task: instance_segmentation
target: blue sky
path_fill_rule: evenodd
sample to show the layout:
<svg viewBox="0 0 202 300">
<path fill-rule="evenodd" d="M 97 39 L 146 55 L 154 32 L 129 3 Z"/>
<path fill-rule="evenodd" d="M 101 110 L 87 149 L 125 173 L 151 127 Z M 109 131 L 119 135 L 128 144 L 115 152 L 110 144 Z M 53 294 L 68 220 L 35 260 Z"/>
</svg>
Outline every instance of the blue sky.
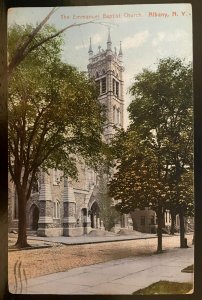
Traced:
<svg viewBox="0 0 202 300">
<path fill-rule="evenodd" d="M 122 42 L 123 56 L 123 61 L 125 69 L 124 76 L 125 88 L 125 127 L 128 123 L 128 119 L 126 109 L 131 100 L 130 96 L 127 92 L 133 81 L 135 75 L 142 71 L 143 68 L 154 68 L 158 60 L 169 56 L 183 58 L 187 61 L 192 61 L 192 13 L 190 4 L 156 4 L 152 5 L 124 5 L 102 6 L 62 7 L 59 8 L 49 20 L 48 23 L 54 25 L 59 29 L 74 23 L 79 23 L 93 21 L 94 23 L 72 28 L 66 31 L 63 36 L 64 40 L 64 44 L 62 57 L 64 61 L 77 67 L 83 71 L 87 71 L 88 58 L 89 38 L 91 37 L 92 41 L 92 45 L 94 53 L 98 52 L 99 45 L 105 50 L 108 32 L 108 27 L 110 27 L 112 43 L 112 47 L 119 49 L 120 40 Z M 36 22 L 40 22 L 47 14 L 51 8 L 32 8 L 13 8 L 9 10 L 8 17 L 8 25 L 15 23 L 22 25 L 28 23 L 36 24 Z"/>
</svg>

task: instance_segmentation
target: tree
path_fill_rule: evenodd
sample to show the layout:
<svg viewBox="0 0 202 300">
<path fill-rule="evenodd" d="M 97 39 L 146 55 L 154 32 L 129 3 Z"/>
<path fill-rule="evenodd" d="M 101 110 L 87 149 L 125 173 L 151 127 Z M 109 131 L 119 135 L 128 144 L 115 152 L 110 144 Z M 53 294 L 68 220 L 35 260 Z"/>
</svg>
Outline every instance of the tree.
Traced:
<svg viewBox="0 0 202 300">
<path fill-rule="evenodd" d="M 175 217 L 178 213 L 179 214 L 180 222 L 180 247 L 183 248 L 187 247 L 185 239 L 185 225 L 184 218 L 194 216 L 194 211 L 193 190 L 193 172 L 192 170 L 188 168 L 189 169 L 185 169 L 183 173 L 181 174 L 180 178 L 177 182 L 172 180 L 171 179 L 170 190 L 172 190 L 172 197 L 169 202 L 167 206 L 167 207 L 174 215 Z"/>
<path fill-rule="evenodd" d="M 130 90 L 135 97 L 135 101 L 132 102 L 129 108 L 130 116 L 132 120 L 132 126 L 136 126 L 147 135 L 152 131 L 154 132 L 154 137 L 157 147 L 163 154 L 166 161 L 166 171 L 169 179 L 169 174 L 172 174 L 172 178 L 176 185 L 178 185 L 185 170 L 188 166 L 192 169 L 193 161 L 193 133 L 192 118 L 193 111 L 192 94 L 192 68 L 190 63 L 188 64 L 178 58 L 167 58 L 159 61 L 156 71 L 145 70 L 136 77 L 136 81 Z M 180 218 L 183 219 L 183 211 L 179 211 Z M 183 239 L 181 235 L 181 248 Z M 183 235 L 183 229 L 180 234 Z"/>
<path fill-rule="evenodd" d="M 168 190 L 169 188 L 166 181 L 166 175 L 164 171 L 164 164 L 160 164 L 159 158 L 156 154 L 150 143 L 147 139 L 142 139 L 135 130 L 128 129 L 126 133 L 121 133 L 116 142 L 116 146 L 114 149 L 119 149 L 117 157 L 119 157 L 117 171 L 110 183 L 110 195 L 113 196 L 115 200 L 119 201 L 116 208 L 123 213 L 128 213 L 135 210 L 136 208 L 143 209 L 148 206 L 155 211 L 157 215 L 157 220 L 158 228 L 157 232 L 158 236 L 158 244 L 157 251 L 158 253 L 162 252 L 162 235 L 163 219 L 166 206 L 167 197 L 170 196 Z"/>
<path fill-rule="evenodd" d="M 69 25 L 65 27 L 60 30 L 56 30 L 51 32 L 45 36 L 41 35 L 40 33 L 50 18 L 55 12 L 58 8 L 54 7 L 42 21 L 29 31 L 29 34 L 26 33 L 22 34 L 19 40 L 17 40 L 16 46 L 14 50 L 10 55 L 10 59 L 8 65 L 8 76 L 10 77 L 15 69 L 28 55 L 34 51 L 36 51 L 39 47 L 43 47 L 46 43 L 60 36 L 64 32 L 69 29 L 73 27 L 76 27 L 84 25 L 91 23 L 95 23 L 94 21 L 90 21 L 79 23 L 74 23 Z M 104 25 L 105 27 L 105 23 L 99 22 L 95 22 L 98 24 Z"/>
<path fill-rule="evenodd" d="M 105 169 L 105 173 L 104 170 L 104 166 L 103 166 L 99 173 L 99 179 L 98 192 L 97 194 L 100 211 L 100 217 L 103 222 L 103 223 L 105 230 L 109 231 L 113 228 L 116 223 L 120 218 L 120 214 L 117 211 L 114 206 L 113 200 L 110 196 L 109 193 L 109 189 L 108 185 L 110 176 L 109 172 L 109 168 Z"/>
<path fill-rule="evenodd" d="M 149 189 L 143 198 L 150 195 L 151 206 L 156 206 L 158 220 L 163 217 L 163 210 L 172 203 L 174 191 L 170 186 L 179 187 L 183 175 L 187 167 L 192 167 L 193 155 L 192 143 L 193 145 L 192 119 L 192 66 L 177 58 L 168 58 L 159 60 L 156 70 L 152 71 L 144 68 L 143 72 L 137 75 L 130 91 L 134 98 L 131 103 L 128 109 L 131 122 L 130 126 L 126 134 L 128 143 L 132 144 L 127 152 L 127 146 L 123 151 L 123 155 L 117 176 L 121 176 L 123 164 L 127 162 L 129 165 L 125 164 L 128 174 L 129 182 L 126 182 L 121 193 L 126 194 L 125 198 L 125 202 L 128 206 L 128 210 L 135 208 L 131 203 L 135 203 L 135 207 L 140 204 L 138 197 L 137 189 L 131 188 L 129 184 L 132 173 L 136 176 L 140 176 L 141 185 L 141 192 L 146 183 L 149 184 Z M 144 175 L 144 168 L 142 164 L 138 165 L 137 159 L 133 167 L 131 160 L 133 161 L 138 153 L 142 155 L 142 161 L 144 164 L 147 157 L 151 158 L 150 166 L 153 166 L 153 170 L 147 165 L 146 178 Z M 161 232 L 158 232 L 158 245 L 159 243 L 158 251 L 161 252 Z M 130 141 L 130 132 L 136 132 L 137 141 L 135 138 Z M 187 206 L 190 201 L 185 197 L 183 197 L 183 206 Z M 154 180 L 154 189 L 152 194 L 152 187 L 150 179 Z M 122 180 L 126 180 L 126 176 L 122 175 Z M 159 191 L 159 195 L 153 196 L 157 191 Z M 182 197 L 177 199 L 178 203 Z M 161 231 L 161 224 L 158 229 Z M 119 145 L 123 142 L 120 140 Z M 165 197 L 163 201 L 162 195 Z M 143 201 L 144 205 L 147 204 Z"/>
<path fill-rule="evenodd" d="M 9 126 L 8 130 L 9 138 L 8 148 L 9 152 L 9 170 L 17 192 L 19 204 L 19 226 L 17 246 L 24 247 L 27 245 L 26 233 L 26 204 L 29 198 L 36 175 L 39 168 L 46 172 L 51 168 L 56 168 L 64 171 L 65 176 L 76 177 L 77 173 L 76 163 L 80 158 L 94 168 L 102 155 L 99 154 L 102 147 L 101 135 L 105 118 L 103 113 L 103 109 L 97 100 L 97 94 L 95 85 L 84 73 L 77 71 L 74 67 L 64 64 L 60 58 L 60 54 L 62 39 L 59 37 L 50 40 L 42 47 L 37 48 L 37 51 L 32 51 L 18 66 L 10 79 L 9 90 Z M 16 42 L 24 35 L 29 35 L 33 30 L 32 26 L 28 25 L 24 27 L 15 26 L 10 29 L 9 34 L 9 53 L 11 58 L 15 47 Z M 48 34 L 56 32 L 55 28 L 46 25 L 40 33 L 40 38 L 45 39 Z"/>
</svg>

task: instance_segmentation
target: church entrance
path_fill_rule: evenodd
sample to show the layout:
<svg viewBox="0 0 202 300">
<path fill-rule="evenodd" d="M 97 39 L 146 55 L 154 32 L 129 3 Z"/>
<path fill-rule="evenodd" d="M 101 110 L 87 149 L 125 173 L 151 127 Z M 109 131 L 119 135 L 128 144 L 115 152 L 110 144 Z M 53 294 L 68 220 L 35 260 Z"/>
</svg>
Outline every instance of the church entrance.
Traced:
<svg viewBox="0 0 202 300">
<path fill-rule="evenodd" d="M 90 213 L 91 225 L 92 228 L 100 228 L 100 221 L 99 214 L 100 210 L 97 202 L 94 202 L 92 206 L 91 207 Z"/>
<path fill-rule="evenodd" d="M 33 204 L 30 209 L 30 229 L 36 231 L 38 228 L 39 212 L 39 211 L 38 207 L 34 204 Z"/>
</svg>

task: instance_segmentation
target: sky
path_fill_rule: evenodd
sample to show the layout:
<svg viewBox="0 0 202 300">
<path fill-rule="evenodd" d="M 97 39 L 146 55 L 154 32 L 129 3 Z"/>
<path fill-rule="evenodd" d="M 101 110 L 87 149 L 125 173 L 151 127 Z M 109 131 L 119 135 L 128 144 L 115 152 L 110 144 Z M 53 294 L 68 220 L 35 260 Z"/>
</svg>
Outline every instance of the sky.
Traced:
<svg viewBox="0 0 202 300">
<path fill-rule="evenodd" d="M 63 61 L 67 63 L 75 66 L 82 71 L 87 71 L 89 42 L 90 37 L 91 37 L 94 54 L 98 52 L 98 47 L 101 46 L 105 51 L 109 27 L 111 32 L 112 48 L 116 47 L 118 52 L 121 40 L 123 53 L 123 64 L 125 68 L 123 77 L 124 81 L 125 121 L 124 128 L 129 124 L 127 108 L 132 99 L 128 91 L 133 82 L 136 75 L 146 68 L 154 69 L 159 59 L 169 57 L 178 57 L 183 59 L 187 62 L 192 61 L 192 11 L 191 4 L 170 4 L 136 5 L 116 5 L 69 7 L 59 7 L 49 20 L 48 23 L 60 29 L 72 24 L 93 21 L 93 23 L 71 28 L 65 31 L 63 35 L 64 42 L 62 54 Z M 8 15 L 8 26 L 15 23 L 20 25 L 31 24 L 35 25 L 42 20 L 50 12 L 51 8 L 44 7 L 36 8 L 10 8 Z"/>
</svg>

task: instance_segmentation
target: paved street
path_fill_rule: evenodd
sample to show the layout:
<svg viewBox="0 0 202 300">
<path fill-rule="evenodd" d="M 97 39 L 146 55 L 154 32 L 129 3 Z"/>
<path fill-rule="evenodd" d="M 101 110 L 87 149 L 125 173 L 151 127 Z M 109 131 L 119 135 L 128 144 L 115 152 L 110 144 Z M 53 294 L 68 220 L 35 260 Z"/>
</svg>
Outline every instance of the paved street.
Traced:
<svg viewBox="0 0 202 300">
<path fill-rule="evenodd" d="M 182 273 L 181 270 L 189 265 L 193 264 L 194 250 L 193 246 L 186 249 L 174 248 L 156 256 L 156 254 L 119 259 L 103 263 L 75 268 L 65 272 L 60 272 L 30 279 L 26 282 L 18 282 L 17 289 L 14 285 L 10 287 L 10 291 L 15 293 L 42 294 L 116 294 L 131 294 L 138 289 L 143 288 L 151 284 L 160 280 L 165 280 L 183 282 L 193 281 L 193 273 Z"/>
</svg>

